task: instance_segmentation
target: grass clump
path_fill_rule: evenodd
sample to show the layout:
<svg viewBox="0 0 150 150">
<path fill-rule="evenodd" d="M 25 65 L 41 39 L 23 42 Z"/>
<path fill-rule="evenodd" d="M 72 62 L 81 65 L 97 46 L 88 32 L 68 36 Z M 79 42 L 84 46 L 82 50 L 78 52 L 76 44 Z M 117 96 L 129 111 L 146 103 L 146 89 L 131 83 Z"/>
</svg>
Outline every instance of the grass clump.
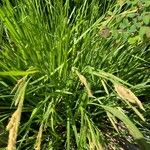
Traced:
<svg viewBox="0 0 150 150">
<path fill-rule="evenodd" d="M 149 148 L 148 138 L 149 128 L 144 121 L 149 119 L 147 113 L 149 110 L 149 105 L 147 100 L 149 96 L 149 54 L 148 41 L 143 39 L 145 33 L 141 34 L 135 31 L 129 41 L 129 32 L 130 24 L 123 29 L 118 27 L 120 23 L 117 19 L 128 18 L 128 14 L 141 13 L 135 8 L 138 4 L 131 4 L 127 2 L 119 3 L 115 1 L 110 2 L 108 1 L 86 0 L 83 2 L 65 0 L 53 1 L 49 0 L 39 1 L 35 0 L 25 1 L 19 0 L 12 3 L 6 0 L 0 6 L 1 29 L 0 66 L 0 104 L 1 108 L 0 117 L 3 126 L 6 125 L 13 112 L 12 118 L 20 107 L 19 120 L 17 126 L 17 136 L 13 146 L 17 149 L 44 149 L 52 150 L 61 149 L 75 149 L 84 150 L 88 149 L 95 150 L 110 149 L 129 145 L 138 144 L 136 147 Z M 121 95 L 118 89 L 116 91 L 116 85 L 121 86 L 126 94 Z M 120 139 L 126 138 L 127 145 L 122 144 Z M 23 105 L 19 106 L 23 101 Z M 135 103 L 132 102 L 134 98 Z M 138 106 L 142 109 L 141 111 Z"/>
</svg>

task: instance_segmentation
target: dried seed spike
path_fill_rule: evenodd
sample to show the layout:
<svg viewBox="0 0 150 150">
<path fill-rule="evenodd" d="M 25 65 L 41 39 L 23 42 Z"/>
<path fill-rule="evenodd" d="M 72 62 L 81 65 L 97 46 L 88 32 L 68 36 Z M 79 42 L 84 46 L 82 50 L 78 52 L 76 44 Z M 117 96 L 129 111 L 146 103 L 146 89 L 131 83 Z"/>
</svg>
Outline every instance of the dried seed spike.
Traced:
<svg viewBox="0 0 150 150">
<path fill-rule="evenodd" d="M 20 124 L 21 110 L 18 108 L 13 114 L 11 118 L 9 123 L 8 124 L 6 128 L 7 128 L 8 131 L 9 129 L 9 137 L 8 141 L 7 150 L 15 150 L 16 146 L 16 142 L 18 130 L 19 124 Z"/>
<path fill-rule="evenodd" d="M 42 135 L 43 129 L 43 125 L 42 123 L 39 129 L 39 130 L 36 141 L 34 148 L 36 150 L 40 150 L 41 149 Z"/>
<path fill-rule="evenodd" d="M 92 94 L 92 93 L 87 82 L 86 78 L 82 75 L 76 71 L 77 74 L 82 84 L 84 84 L 85 87 L 87 91 L 89 97 L 94 97 Z"/>
<path fill-rule="evenodd" d="M 15 120 L 16 120 L 16 115 L 17 111 L 15 111 L 10 119 L 10 120 L 7 126 L 6 125 L 6 130 L 11 130 L 9 129 L 13 128 Z"/>
<path fill-rule="evenodd" d="M 25 80 L 26 77 L 25 77 L 23 78 L 22 79 L 22 80 L 18 81 L 22 83 L 19 83 L 19 86 L 16 87 L 18 88 L 17 91 L 19 88 L 19 91 L 17 92 L 18 96 L 17 94 L 18 100 L 18 105 L 17 109 L 13 114 L 6 128 L 8 131 L 9 129 L 9 135 L 7 147 L 7 150 L 15 150 L 16 148 L 16 143 L 18 130 L 20 122 L 22 109 L 23 105 L 24 96 L 25 90 L 27 83 L 22 82 L 24 80 Z M 24 86 L 24 87 L 21 91 L 20 86 Z"/>
<path fill-rule="evenodd" d="M 137 104 L 139 107 L 140 108 L 143 110 L 145 110 L 141 102 L 130 89 L 127 88 L 120 84 L 116 84 L 114 85 L 115 89 L 115 90 L 121 99 L 122 98 L 124 100 L 126 100 L 130 102 L 130 103 Z"/>
<path fill-rule="evenodd" d="M 21 83 L 22 83 L 23 79 L 21 79 L 17 81 L 17 83 L 13 89 L 12 88 L 11 94 L 15 92 L 14 91 L 18 88 Z"/>
<path fill-rule="evenodd" d="M 124 100 L 128 100 L 130 102 L 135 104 L 136 103 L 135 98 L 133 98 L 128 89 L 127 89 L 123 86 L 119 84 L 116 84 L 115 86 L 114 84 L 115 90 L 121 99 L 122 98 Z"/>
</svg>

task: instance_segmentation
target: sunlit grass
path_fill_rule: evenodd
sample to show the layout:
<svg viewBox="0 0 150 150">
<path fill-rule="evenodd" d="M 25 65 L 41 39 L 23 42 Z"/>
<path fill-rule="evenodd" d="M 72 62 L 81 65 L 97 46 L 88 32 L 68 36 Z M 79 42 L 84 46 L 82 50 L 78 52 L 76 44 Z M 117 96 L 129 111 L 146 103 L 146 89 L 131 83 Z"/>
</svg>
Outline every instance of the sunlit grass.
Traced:
<svg viewBox="0 0 150 150">
<path fill-rule="evenodd" d="M 61 149 L 98 150 L 112 148 L 108 144 L 111 140 L 111 135 L 117 135 L 116 139 L 133 136 L 129 142 L 138 144 L 146 149 L 148 146 L 148 138 L 143 129 L 150 130 L 145 126 L 142 130 L 142 125 L 146 124 L 145 119 L 149 121 L 149 116 L 145 113 L 150 110 L 146 100 L 149 96 L 149 76 L 148 67 L 150 58 L 149 56 L 149 50 L 145 50 L 147 45 L 143 42 L 131 46 L 126 39 L 121 36 L 116 39 L 112 33 L 116 28 L 115 18 L 119 17 L 131 12 L 130 8 L 122 10 L 120 4 L 94 0 L 90 1 L 86 0 L 84 2 L 74 1 L 74 5 L 69 1 L 57 1 L 45 0 L 41 2 L 36 0 L 26 1 L 20 0 L 13 6 L 6 0 L 0 8 L 1 28 L 0 67 L 0 107 L 4 107 L 0 111 L 0 117 L 3 127 L 7 125 L 9 119 L 16 110 L 14 101 L 24 97 L 24 101 L 21 111 L 21 119 L 17 136 L 16 149 L 44 149 L 52 150 Z M 128 92 L 128 96 L 124 97 L 115 89 L 116 84 L 124 88 L 124 92 Z M 26 91 L 20 81 L 21 77 L 27 77 Z M 120 142 L 114 142 L 112 146 L 117 148 Z M 130 102 L 134 94 L 134 103 Z M 25 91 L 25 95 L 21 97 L 21 93 Z"/>
</svg>

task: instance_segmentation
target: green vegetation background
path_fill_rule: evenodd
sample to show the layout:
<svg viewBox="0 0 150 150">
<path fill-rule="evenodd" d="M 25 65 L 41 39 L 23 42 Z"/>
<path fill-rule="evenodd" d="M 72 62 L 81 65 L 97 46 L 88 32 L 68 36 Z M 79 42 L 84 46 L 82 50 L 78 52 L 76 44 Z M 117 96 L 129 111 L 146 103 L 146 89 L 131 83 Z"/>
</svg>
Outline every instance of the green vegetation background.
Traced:
<svg viewBox="0 0 150 150">
<path fill-rule="evenodd" d="M 16 150 L 30 150 L 38 148 L 35 146 L 38 142 L 41 150 L 58 150 L 62 149 L 83 150 L 118 149 L 122 147 L 124 149 L 139 149 L 150 150 L 150 105 L 149 101 L 150 95 L 150 0 L 86 0 L 82 1 L 76 0 L 45 0 L 41 1 L 35 0 L 19 0 L 15 1 L 3 0 L 0 6 L 0 118 L 1 122 L 0 133 L 0 147 L 7 147 L 8 133 L 5 128 L 15 110 L 19 108 L 19 104 L 22 103 L 21 112 L 21 118 L 17 135 Z M 123 86 L 126 90 L 129 89 L 136 95 L 143 105 L 132 104 L 129 99 L 120 97 L 115 89 L 115 85 Z M 40 140 L 36 137 L 42 128 Z"/>
</svg>

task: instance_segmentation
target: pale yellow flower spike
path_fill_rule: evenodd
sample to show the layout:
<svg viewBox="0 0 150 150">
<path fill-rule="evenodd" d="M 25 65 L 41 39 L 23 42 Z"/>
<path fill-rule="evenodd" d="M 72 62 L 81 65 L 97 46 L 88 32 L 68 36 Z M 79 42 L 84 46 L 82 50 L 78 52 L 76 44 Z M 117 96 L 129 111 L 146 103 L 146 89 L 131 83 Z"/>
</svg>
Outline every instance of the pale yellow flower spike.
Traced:
<svg viewBox="0 0 150 150">
<path fill-rule="evenodd" d="M 84 84 L 85 87 L 87 91 L 89 97 L 94 97 L 92 94 L 92 93 L 87 82 L 86 78 L 82 75 L 80 74 L 76 71 L 77 74 L 82 84 Z"/>
<path fill-rule="evenodd" d="M 27 84 L 27 82 L 25 82 L 26 77 L 22 78 L 20 81 L 19 79 L 19 84 L 18 82 L 16 87 L 15 85 L 15 91 L 18 87 L 19 91 L 18 90 L 17 95 L 15 99 L 15 101 L 17 101 L 16 105 L 18 105 L 17 109 L 12 115 L 8 124 L 6 128 L 9 132 L 8 144 L 7 145 L 7 150 L 15 150 L 16 148 L 16 143 L 18 130 L 20 122 L 22 109 L 23 105 L 24 98 L 26 86 Z"/>
<path fill-rule="evenodd" d="M 115 87 L 115 91 L 116 91 L 118 95 L 121 99 L 129 101 L 130 103 L 137 104 L 138 105 L 140 109 L 145 110 L 141 102 L 130 89 L 127 88 L 120 84 L 115 84 L 114 87 Z"/>
<path fill-rule="evenodd" d="M 39 130 L 36 141 L 34 148 L 36 150 L 40 150 L 41 149 L 42 135 L 43 129 L 43 125 L 42 123 L 39 129 Z"/>
<path fill-rule="evenodd" d="M 16 142 L 18 130 L 20 122 L 22 108 L 19 108 L 18 106 L 18 108 L 13 114 L 6 128 L 8 131 L 9 129 L 9 136 L 8 141 L 7 150 L 15 150 L 16 148 Z"/>
</svg>

